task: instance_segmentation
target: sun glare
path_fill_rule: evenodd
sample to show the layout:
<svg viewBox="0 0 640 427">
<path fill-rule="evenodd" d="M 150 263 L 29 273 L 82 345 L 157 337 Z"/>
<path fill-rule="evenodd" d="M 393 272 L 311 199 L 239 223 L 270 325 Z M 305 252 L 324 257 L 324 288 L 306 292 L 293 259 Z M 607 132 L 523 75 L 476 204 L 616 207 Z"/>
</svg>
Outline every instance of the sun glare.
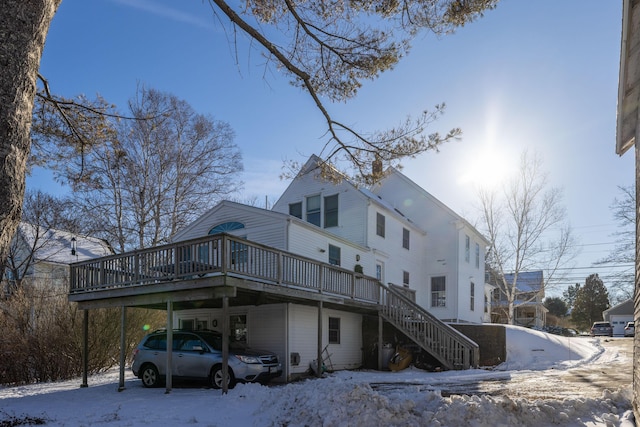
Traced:
<svg viewBox="0 0 640 427">
<path fill-rule="evenodd" d="M 511 161 L 507 155 L 494 144 L 487 143 L 475 150 L 471 150 L 465 160 L 461 165 L 461 169 L 459 177 L 459 183 L 463 185 L 471 185 L 475 187 L 491 189 L 500 186 L 508 176 L 508 172 L 511 168 Z"/>
</svg>

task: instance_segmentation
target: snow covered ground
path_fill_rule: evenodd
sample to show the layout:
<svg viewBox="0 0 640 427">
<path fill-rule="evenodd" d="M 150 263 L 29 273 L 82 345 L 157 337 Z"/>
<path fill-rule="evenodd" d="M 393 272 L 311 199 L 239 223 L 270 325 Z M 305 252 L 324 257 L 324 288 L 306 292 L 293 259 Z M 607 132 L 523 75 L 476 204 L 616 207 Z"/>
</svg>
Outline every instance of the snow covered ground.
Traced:
<svg viewBox="0 0 640 427">
<path fill-rule="evenodd" d="M 584 397 L 577 387 L 575 395 L 558 399 L 530 399 L 478 392 L 484 382 L 520 381 L 518 375 L 529 372 L 526 381 L 537 381 L 544 387 L 546 376 L 589 366 L 632 369 L 632 357 L 615 351 L 615 347 L 602 346 L 600 340 L 586 337 L 566 338 L 510 326 L 507 331 L 507 362 L 495 369 L 431 373 L 412 368 L 397 373 L 370 371 L 341 371 L 319 379 L 311 379 L 285 385 L 267 387 L 255 384 L 238 385 L 225 396 L 218 390 L 194 387 L 175 388 L 168 395 L 163 388 L 146 389 L 128 371 L 125 391 L 117 392 L 118 371 L 90 377 L 89 388 L 79 389 L 80 380 L 16 387 L 0 388 L 0 427 L 18 426 L 42 420 L 49 426 L 172 426 L 193 425 L 216 426 L 445 426 L 634 426 L 631 411 L 631 388 L 629 383 L 618 389 L 603 390 L 598 397 Z M 452 394 L 443 391 L 450 388 L 464 390 L 470 384 L 468 393 Z"/>
</svg>

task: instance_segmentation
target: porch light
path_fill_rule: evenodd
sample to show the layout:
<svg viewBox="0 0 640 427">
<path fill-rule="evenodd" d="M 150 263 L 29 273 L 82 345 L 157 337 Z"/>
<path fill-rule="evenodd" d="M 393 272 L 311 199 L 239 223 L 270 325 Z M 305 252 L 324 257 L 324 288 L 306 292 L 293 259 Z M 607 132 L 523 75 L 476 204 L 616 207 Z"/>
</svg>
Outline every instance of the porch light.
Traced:
<svg viewBox="0 0 640 427">
<path fill-rule="evenodd" d="M 71 240 L 71 255 L 74 256 L 76 255 L 77 251 L 77 242 L 75 237 L 72 237 Z"/>
</svg>

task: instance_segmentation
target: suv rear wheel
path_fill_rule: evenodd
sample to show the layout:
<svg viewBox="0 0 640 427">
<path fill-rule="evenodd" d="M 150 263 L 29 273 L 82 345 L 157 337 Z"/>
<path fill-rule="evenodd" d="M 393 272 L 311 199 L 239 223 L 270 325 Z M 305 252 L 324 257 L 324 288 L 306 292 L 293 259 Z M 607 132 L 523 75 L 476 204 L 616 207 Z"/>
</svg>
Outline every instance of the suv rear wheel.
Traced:
<svg viewBox="0 0 640 427">
<path fill-rule="evenodd" d="M 158 386 L 159 382 L 159 375 L 156 367 L 150 364 L 146 364 L 142 369 L 140 374 L 140 378 L 144 386 L 144 387 L 151 388 Z"/>
<path fill-rule="evenodd" d="M 223 385 L 223 375 L 222 366 L 218 365 L 213 368 L 211 373 L 210 380 L 211 386 L 216 389 L 221 389 Z M 228 388 L 233 388 L 235 384 L 233 373 L 231 369 L 228 369 Z"/>
</svg>

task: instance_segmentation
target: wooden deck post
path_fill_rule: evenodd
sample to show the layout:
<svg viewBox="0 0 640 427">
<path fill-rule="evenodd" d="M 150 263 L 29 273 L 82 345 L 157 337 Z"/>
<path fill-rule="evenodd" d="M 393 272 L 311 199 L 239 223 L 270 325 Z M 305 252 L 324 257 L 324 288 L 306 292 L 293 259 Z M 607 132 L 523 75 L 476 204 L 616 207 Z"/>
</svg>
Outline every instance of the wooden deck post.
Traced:
<svg viewBox="0 0 640 427">
<path fill-rule="evenodd" d="M 380 313 L 378 313 L 378 370 L 382 372 L 384 360 L 383 359 L 383 321 L 382 317 Z"/>
<path fill-rule="evenodd" d="M 323 334 L 323 302 L 319 300 L 318 305 L 318 317 L 317 346 L 318 344 L 317 351 L 317 364 L 316 375 L 319 379 L 322 375 L 322 368 L 323 364 L 322 357 L 323 350 L 322 346 L 323 342 L 322 340 Z"/>
<path fill-rule="evenodd" d="M 223 307 L 222 334 L 222 381 L 223 379 L 222 388 L 222 394 L 228 394 L 228 382 L 229 378 L 228 373 L 229 341 L 230 331 L 229 304 L 229 297 L 225 295 L 222 298 Z"/>
<path fill-rule="evenodd" d="M 125 362 L 126 340 L 126 320 L 127 308 L 124 304 L 121 308 L 121 324 L 120 349 L 119 384 L 118 391 L 122 391 L 125 390 Z"/>
<path fill-rule="evenodd" d="M 89 356 L 88 351 L 88 332 L 89 314 L 89 310 L 85 308 L 83 319 L 83 333 L 82 331 L 83 347 L 82 357 L 83 361 L 82 380 L 81 388 L 85 388 L 88 387 L 88 360 Z"/>
<path fill-rule="evenodd" d="M 167 304 L 167 340 L 166 347 L 167 345 L 166 362 L 166 387 L 165 394 L 169 394 L 172 389 L 172 360 L 173 356 L 172 352 L 173 348 L 173 303 L 171 299 L 168 299 Z"/>
</svg>

